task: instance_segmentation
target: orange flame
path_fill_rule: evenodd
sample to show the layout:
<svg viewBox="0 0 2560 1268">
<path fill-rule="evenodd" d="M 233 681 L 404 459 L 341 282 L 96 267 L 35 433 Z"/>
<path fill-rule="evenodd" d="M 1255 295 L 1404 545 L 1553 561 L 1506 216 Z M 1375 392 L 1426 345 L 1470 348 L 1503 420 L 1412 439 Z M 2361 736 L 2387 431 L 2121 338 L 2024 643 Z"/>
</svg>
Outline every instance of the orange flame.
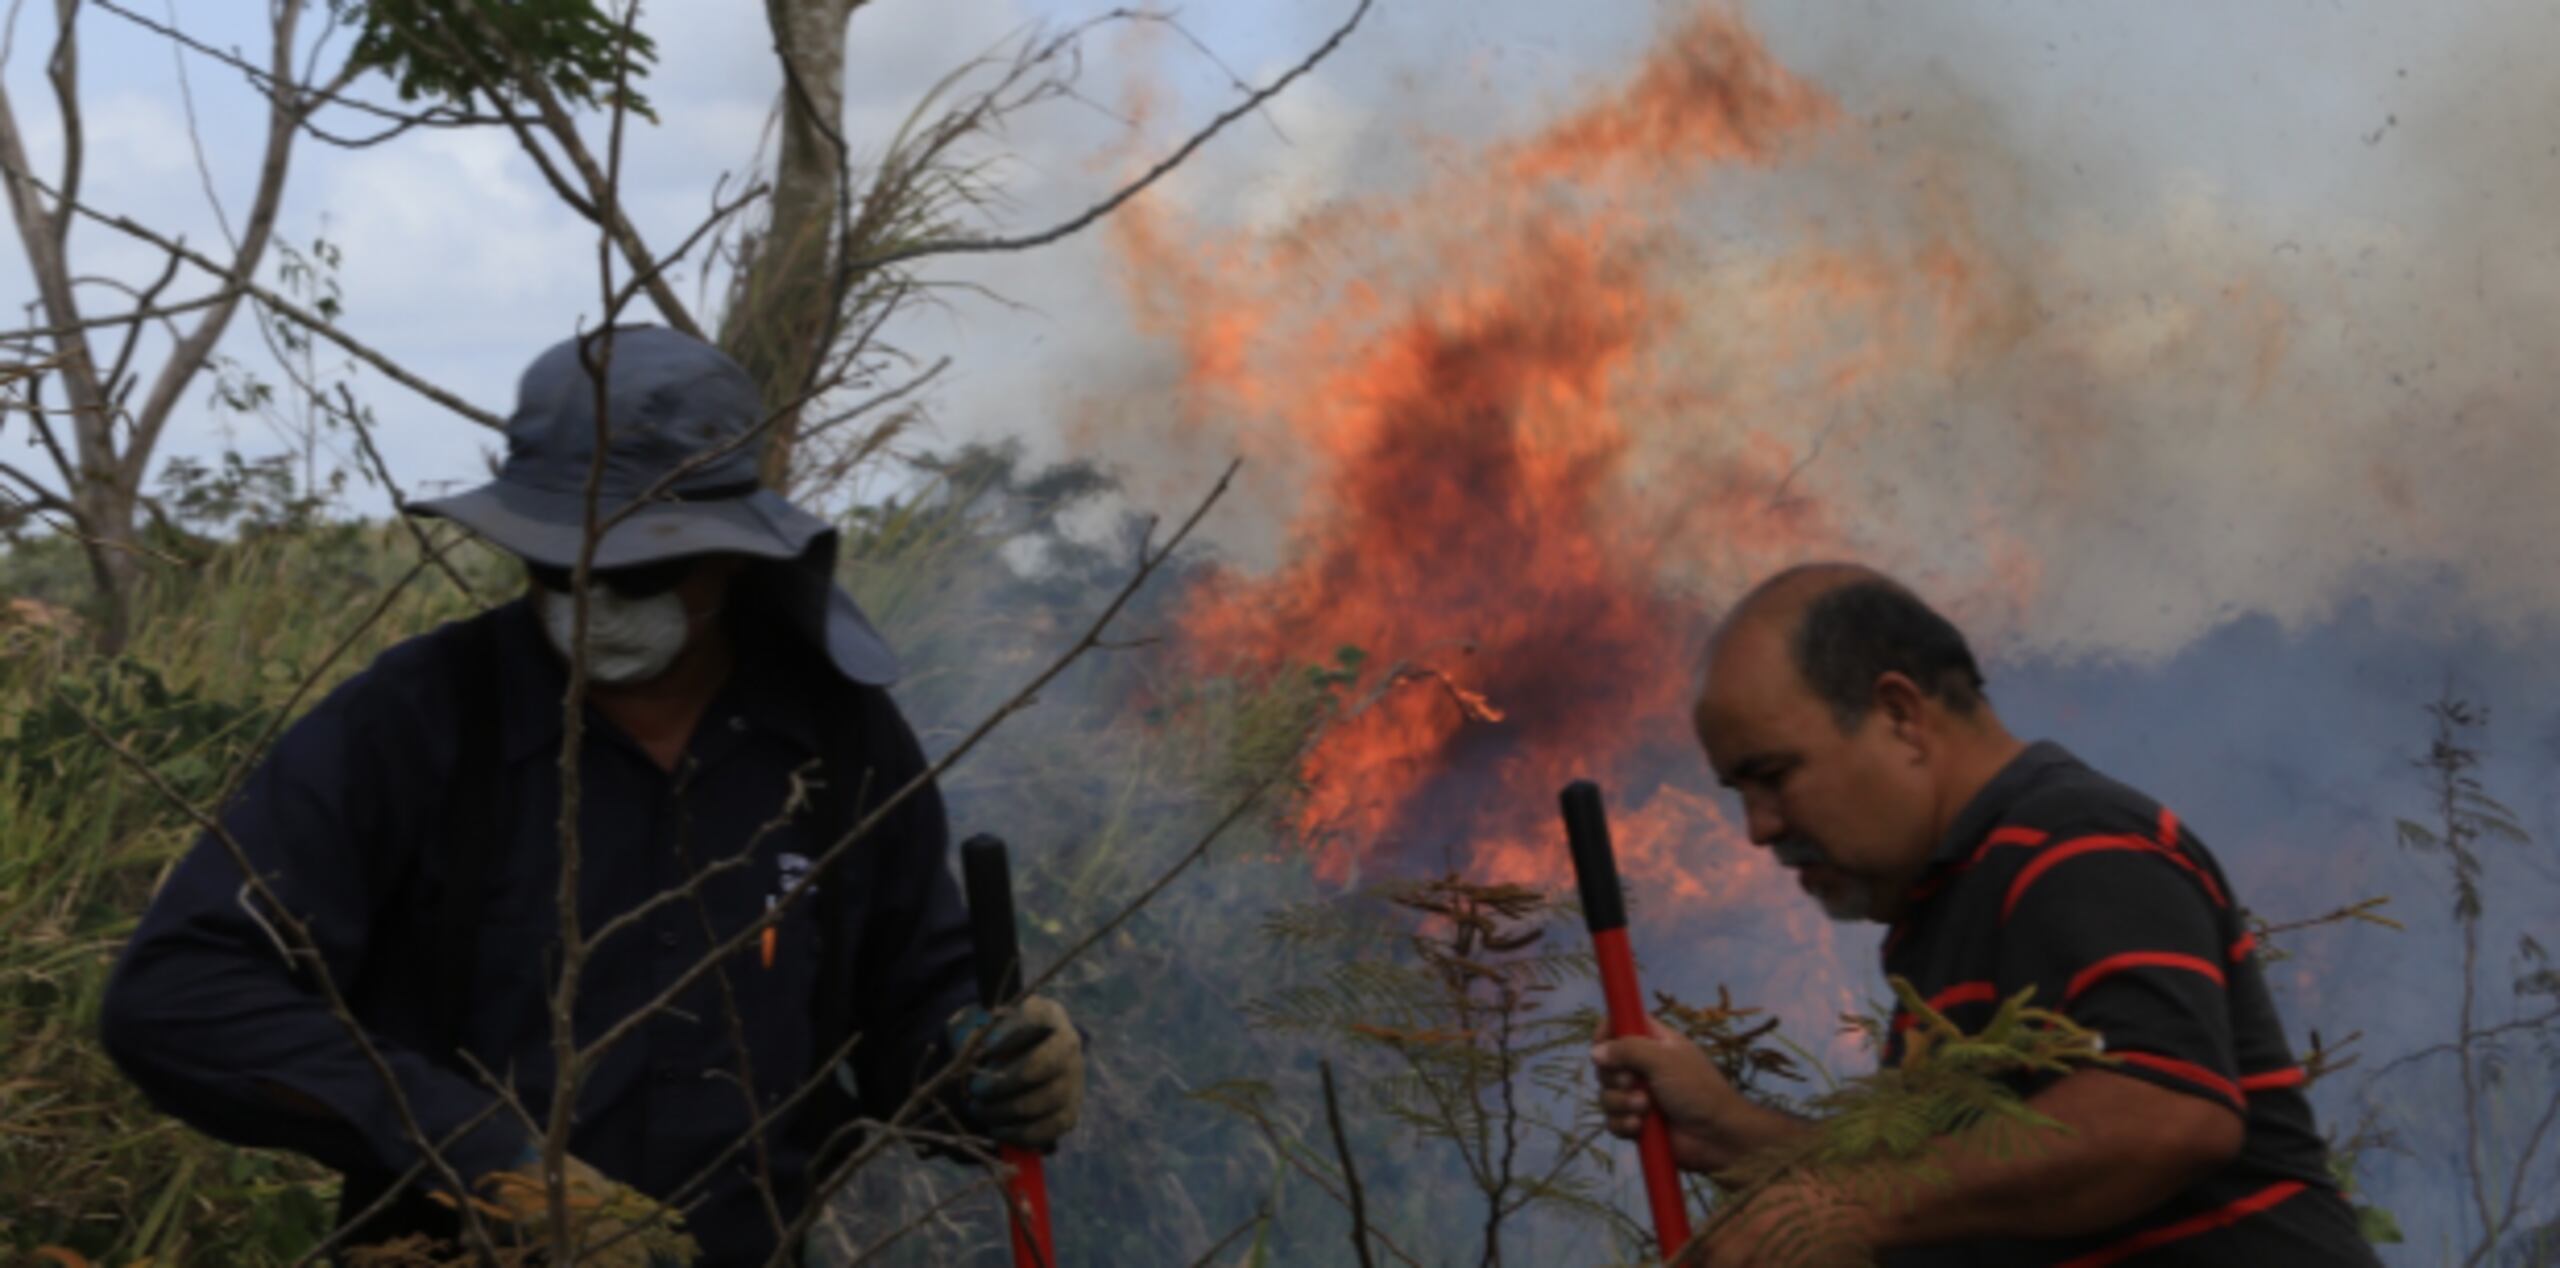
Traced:
<svg viewBox="0 0 2560 1268">
<path fill-rule="evenodd" d="M 1572 777 L 1600 778 L 1612 795 L 1622 865 L 1637 896 L 1755 908 L 1797 903 L 1703 792 L 1685 714 L 1692 664 L 1709 612 L 1665 582 L 1668 570 L 1709 558 L 1736 572 L 1835 540 L 1818 509 L 1760 504 L 1796 459 L 1787 445 L 1746 439 L 1717 464 L 1681 473 L 1679 494 L 1645 514 L 1628 410 L 1660 411 L 1662 334 L 1683 327 L 1678 296 L 1662 284 L 1659 222 L 1681 186 L 1724 164 L 1766 161 L 1837 113 L 1825 95 L 1777 65 L 1737 19 L 1711 10 L 1674 31 L 1623 87 L 1531 137 L 1501 144 L 1410 195 L 1338 205 L 1276 234 L 1208 232 L 1152 208 L 1115 223 L 1140 322 L 1182 350 L 1184 417 L 1244 421 L 1241 444 L 1305 481 L 1283 562 L 1265 575 L 1224 574 L 1197 589 L 1180 617 L 1185 650 L 1205 671 L 1249 675 L 1328 661 L 1344 646 L 1366 652 L 1372 706 L 1333 728 L 1305 759 L 1298 828 L 1330 878 L 1347 879 L 1369 858 L 1460 869 L 1476 880 L 1561 883 L 1565 872 L 1553 794 Z M 1749 499 L 1750 514 L 1701 510 Z"/>
</svg>

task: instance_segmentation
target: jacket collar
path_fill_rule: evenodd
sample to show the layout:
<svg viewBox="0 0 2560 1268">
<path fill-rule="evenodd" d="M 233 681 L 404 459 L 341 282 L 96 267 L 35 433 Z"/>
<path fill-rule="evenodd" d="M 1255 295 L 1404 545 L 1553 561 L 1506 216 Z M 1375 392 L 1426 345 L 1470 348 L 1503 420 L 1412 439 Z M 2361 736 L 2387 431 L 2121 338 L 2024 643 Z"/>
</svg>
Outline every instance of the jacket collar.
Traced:
<svg viewBox="0 0 2560 1268">
<path fill-rule="evenodd" d="M 811 684 L 834 676 L 784 636 L 761 630 L 758 621 L 731 621 L 729 631 L 739 642 L 732 672 L 702 716 L 704 727 L 736 717 L 749 727 L 773 731 L 814 756 L 819 750 L 817 693 Z M 511 763 L 545 752 L 556 755 L 562 734 L 560 704 L 568 686 L 567 662 L 552 648 L 530 596 L 518 596 L 489 613 L 498 636 L 503 752 Z M 609 724 L 588 705 L 589 731 Z"/>
<path fill-rule="evenodd" d="M 2036 741 L 2019 753 L 1973 796 L 1955 818 L 1930 857 L 1930 869 L 1958 862 L 1969 856 L 1993 827 L 1997 826 L 2015 804 L 2047 776 L 2058 769 L 2080 765 L 2077 758 L 2053 741 Z"/>
</svg>

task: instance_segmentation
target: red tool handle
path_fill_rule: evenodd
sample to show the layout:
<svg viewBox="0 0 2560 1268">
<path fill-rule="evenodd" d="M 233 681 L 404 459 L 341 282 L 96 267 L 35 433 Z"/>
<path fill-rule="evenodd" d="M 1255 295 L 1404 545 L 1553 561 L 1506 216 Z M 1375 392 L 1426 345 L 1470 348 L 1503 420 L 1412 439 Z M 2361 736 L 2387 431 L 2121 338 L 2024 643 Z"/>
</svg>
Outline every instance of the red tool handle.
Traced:
<svg viewBox="0 0 2560 1268">
<path fill-rule="evenodd" d="M 974 952 L 982 1006 L 992 1010 L 1022 995 L 1022 978 L 1007 851 L 1002 840 L 979 834 L 961 846 L 963 878 L 972 926 Z M 1015 1268 L 1057 1268 L 1041 1155 L 1025 1147 L 1003 1146 L 998 1155 L 1010 1172 L 1004 1184 Z"/>
<path fill-rule="evenodd" d="M 1665 1121 L 1658 1112 L 1648 1115 L 1642 1127 L 1638 1143 L 1647 1196 L 1662 1256 L 1668 1260 L 1691 1239 L 1691 1227 Z M 1640 1036 L 1648 1032 L 1632 956 L 1624 927 L 1593 933 L 1593 944 L 1614 1037 Z"/>
<path fill-rule="evenodd" d="M 1014 1145 L 1000 1148 L 1000 1159 L 1013 1171 L 1005 1184 L 1013 1260 L 1017 1268 L 1055 1268 L 1056 1263 L 1042 1159 L 1038 1152 Z"/>
<path fill-rule="evenodd" d="M 1589 781 L 1575 781 L 1563 790 L 1561 802 L 1586 920 L 1591 935 L 1613 1037 L 1646 1035 L 1647 1021 L 1626 928 L 1623 894 L 1617 876 L 1600 791 Z M 1670 1261 L 1691 1239 L 1690 1223 L 1665 1121 L 1658 1111 L 1647 1116 L 1637 1141 L 1647 1195 L 1661 1256 Z"/>
</svg>

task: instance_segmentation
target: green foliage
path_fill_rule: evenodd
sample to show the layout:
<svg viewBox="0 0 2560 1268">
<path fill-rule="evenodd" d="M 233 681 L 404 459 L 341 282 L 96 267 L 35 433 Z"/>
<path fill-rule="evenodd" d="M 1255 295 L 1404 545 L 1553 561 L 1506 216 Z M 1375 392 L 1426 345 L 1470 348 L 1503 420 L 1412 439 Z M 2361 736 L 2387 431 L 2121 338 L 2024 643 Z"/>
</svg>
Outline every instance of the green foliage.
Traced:
<svg viewBox="0 0 2560 1268">
<path fill-rule="evenodd" d="M 2357 1220 L 2360 1234 L 2367 1243 L 2378 1245 L 2394 1245 L 2403 1243 L 2405 1238 L 2396 1216 L 2386 1208 L 2364 1201 L 2357 1169 L 2358 1157 L 2369 1142 L 2359 1139 L 2330 1144 L 2328 1166 L 2343 1198 L 2351 1205 Z"/>
<path fill-rule="evenodd" d="M 2456 889 L 2455 914 L 2460 921 L 2476 921 L 2481 913 L 2480 877 L 2483 865 L 2477 849 L 2483 841 L 2494 840 L 2513 846 L 2531 843 L 2513 811 L 2488 794 L 2475 772 L 2480 755 L 2464 743 L 2464 733 L 2486 724 L 2487 712 L 2463 700 L 2446 698 L 2427 705 L 2436 729 L 2426 755 L 2412 763 L 2429 775 L 2438 820 L 2432 825 L 2406 819 L 2397 821 L 2400 844 L 2416 853 L 2444 857 Z"/>
<path fill-rule="evenodd" d="M 0 929 L 0 1158 L 0 1260 L 59 1245 L 97 1263 L 287 1264 L 323 1237 L 334 1213 L 334 1180 L 298 1158 L 220 1146 L 162 1117 L 113 1069 L 93 1038 L 107 969 L 162 873 L 196 835 L 190 822 L 89 734 L 84 715 L 191 798 L 210 800 L 249 753 L 305 675 L 319 672 L 323 691 L 394 639 L 464 610 L 461 598 L 435 579 L 403 593 L 383 622 L 324 669 L 331 648 L 407 568 L 416 548 L 399 529 L 337 527 L 213 545 L 195 570 L 155 569 L 141 590 L 137 638 L 121 657 L 97 656 L 69 626 L 0 626 Z M 48 574 L 51 552 L 34 542 L 0 556 L 0 586 Z M 486 577 L 498 561 L 473 555 L 464 564 Z"/>
<path fill-rule="evenodd" d="M 370 420 L 352 393 L 353 361 L 323 362 L 324 343 L 299 324 L 259 306 L 250 313 L 288 383 L 283 391 L 240 359 L 215 353 L 208 364 L 214 376 L 210 403 L 223 424 L 227 447 L 212 464 L 182 455 L 169 458 L 162 468 L 160 501 L 150 507 L 160 531 L 178 536 L 177 553 L 200 553 L 206 538 L 300 531 L 321 525 L 347 485 L 344 426 Z M 333 320 L 341 314 L 340 251 L 326 236 L 315 236 L 305 247 L 279 240 L 270 247 L 278 258 L 278 288 Z M 255 423 L 283 447 L 274 453 L 247 457 L 237 448 L 230 419 Z M 358 467 L 370 484 L 373 473 Z"/>
<path fill-rule="evenodd" d="M 1667 992 L 1657 992 L 1655 1014 L 1704 1050 L 1730 1085 L 1745 1095 L 1783 1109 L 1797 1108 L 1773 1088 L 1772 1082 L 1805 1083 L 1807 1069 L 1820 1070 L 1819 1061 L 1779 1032 L 1779 1022 L 1763 1009 L 1735 1004 L 1728 988 L 1719 985 L 1717 1002 L 1712 1005 L 1690 1005 Z"/>
<path fill-rule="evenodd" d="M 162 500 L 174 520 L 207 536 L 219 533 L 267 534 L 298 531 L 317 526 L 322 513 L 343 487 L 343 472 L 326 486 L 326 493 L 309 493 L 298 488 L 294 455 L 283 452 L 245 459 L 237 450 L 226 450 L 212 467 L 184 455 L 172 456 L 161 469 Z"/>
<path fill-rule="evenodd" d="M 1855 1260 L 1856 1248 L 1843 1246 L 1828 1214 L 1828 1200 L 1839 1199 L 1874 1210 L 1906 1209 L 1949 1178 L 1930 1153 L 1941 1141 L 1994 1158 L 2014 1158 L 2037 1147 L 2040 1133 L 2069 1129 L 2033 1109 L 2018 1092 L 2018 1082 L 2107 1062 L 2096 1036 L 2058 1013 L 2031 1005 L 2032 987 L 2005 999 L 1981 1031 L 1968 1034 L 1927 1003 L 1906 979 L 1896 976 L 1890 982 L 1910 1020 L 1900 1061 L 1813 1097 L 1806 1104 L 1816 1128 L 1801 1139 L 1752 1157 L 1719 1178 L 1729 1195 L 1718 1204 L 1704 1236 L 1744 1216 L 1778 1219 L 1783 1235 L 1765 1249 L 1789 1265 Z"/>
<path fill-rule="evenodd" d="M 433 99 L 465 107 L 476 93 L 516 98 L 519 75 L 536 77 L 568 102 L 590 106 L 610 105 L 616 83 L 637 84 L 655 60 L 655 46 L 648 36 L 591 0 L 331 0 L 332 15 L 359 30 L 352 57 L 357 66 L 382 70 L 392 78 L 403 101 Z M 653 119 L 645 100 L 633 91 L 626 102 L 631 110 Z"/>
<path fill-rule="evenodd" d="M 2513 811 L 2489 793 L 2477 773 L 2489 711 L 2448 693 L 2425 706 L 2432 725 L 2427 750 L 2411 763 L 2425 776 L 2432 821 L 2399 821 L 2399 841 L 2406 850 L 2441 861 L 2455 893 L 2452 910 L 2460 945 L 2453 1036 L 2384 1065 L 2381 1072 L 2400 1072 L 2394 1091 L 2405 1097 L 2432 1077 L 2424 1103 L 2453 1108 L 2410 1120 L 2407 1130 L 2433 1139 L 2458 1124 L 2459 1137 L 2441 1146 L 2458 1160 L 2465 1265 L 2489 1262 L 2534 1218 L 2548 1218 L 2549 1181 L 2536 1180 L 2560 1145 L 2551 1132 L 2560 1119 L 2560 975 L 2553 972 L 2546 948 L 2528 931 L 2517 936 L 2511 989 L 2515 1005 L 2503 1021 L 2483 1018 L 2483 941 L 2489 930 L 2484 845 L 2493 842 L 2513 854 L 2534 844 Z M 2450 1056 L 2450 1079 L 2413 1063 Z"/>
<path fill-rule="evenodd" d="M 1588 1080 L 1588 1047 L 1598 1021 L 1592 1010 L 1559 1006 L 1555 992 L 1595 976 L 1594 961 L 1579 939 L 1549 936 L 1571 926 L 1571 904 L 1522 885 L 1472 882 L 1453 876 L 1378 884 L 1315 903 L 1285 907 L 1264 920 L 1265 934 L 1280 946 L 1325 953 L 1329 964 L 1315 980 L 1247 1000 L 1244 1012 L 1264 1029 L 1316 1037 L 1350 1056 L 1370 1108 L 1418 1144 L 1449 1154 L 1481 1203 L 1474 1219 L 1485 1262 L 1500 1263 L 1505 1226 L 1526 1214 L 1620 1235 L 1632 1231 L 1616 1203 Z M 1267 1088 L 1244 1097 L 1230 1084 L 1212 1099 L 1264 1126 L 1274 1148 L 1316 1155 L 1302 1140 L 1303 1126 L 1285 1132 L 1271 1121 Z M 1448 1240 L 1446 1213 L 1410 1232 L 1417 1244 Z M 1310 683 L 1357 670 L 1358 654 L 1348 648 L 1333 669 L 1310 674 Z"/>
</svg>

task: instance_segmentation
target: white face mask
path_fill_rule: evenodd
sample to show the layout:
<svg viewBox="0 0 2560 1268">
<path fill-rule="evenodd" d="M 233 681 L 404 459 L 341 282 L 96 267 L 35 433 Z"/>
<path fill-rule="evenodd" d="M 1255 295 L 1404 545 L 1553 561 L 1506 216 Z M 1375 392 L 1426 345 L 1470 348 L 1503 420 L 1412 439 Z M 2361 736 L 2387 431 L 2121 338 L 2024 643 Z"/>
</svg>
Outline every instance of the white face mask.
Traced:
<svg viewBox="0 0 2560 1268">
<path fill-rule="evenodd" d="M 585 660 L 589 679 L 602 684 L 623 684 L 644 681 L 664 672 L 687 645 L 690 623 L 684 604 L 673 590 L 639 599 L 625 598 L 600 585 L 589 589 Z M 540 587 L 538 601 L 542 623 L 552 645 L 564 656 L 570 656 L 576 609 L 571 595 Z"/>
</svg>

